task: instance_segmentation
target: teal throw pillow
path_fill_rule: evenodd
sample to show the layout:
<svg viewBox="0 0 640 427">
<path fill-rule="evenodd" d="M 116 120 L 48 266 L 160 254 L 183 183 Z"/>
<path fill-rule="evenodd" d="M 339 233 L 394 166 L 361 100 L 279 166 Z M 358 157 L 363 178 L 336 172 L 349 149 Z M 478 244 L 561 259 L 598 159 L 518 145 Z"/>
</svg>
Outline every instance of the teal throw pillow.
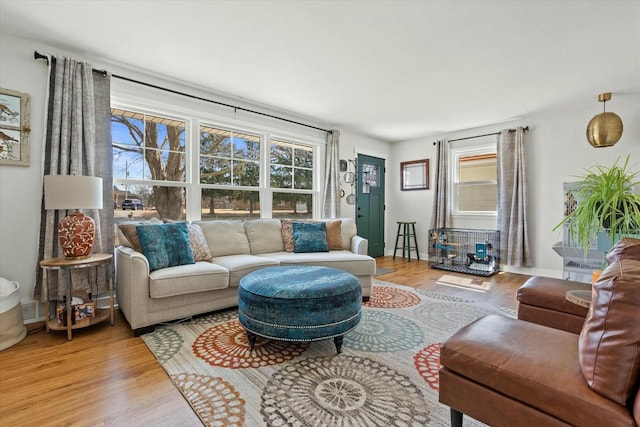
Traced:
<svg viewBox="0 0 640 427">
<path fill-rule="evenodd" d="M 149 263 L 150 271 L 168 267 L 195 263 L 194 256 L 190 244 L 187 224 L 184 222 L 161 224 L 147 225 L 138 225 L 136 228 L 143 251 L 143 252 Z"/>
<path fill-rule="evenodd" d="M 326 224 L 323 222 L 318 223 L 302 222 L 295 222 L 291 225 L 293 226 L 294 242 L 294 253 L 321 252 L 329 252 L 328 242 L 327 244 Z"/>
</svg>

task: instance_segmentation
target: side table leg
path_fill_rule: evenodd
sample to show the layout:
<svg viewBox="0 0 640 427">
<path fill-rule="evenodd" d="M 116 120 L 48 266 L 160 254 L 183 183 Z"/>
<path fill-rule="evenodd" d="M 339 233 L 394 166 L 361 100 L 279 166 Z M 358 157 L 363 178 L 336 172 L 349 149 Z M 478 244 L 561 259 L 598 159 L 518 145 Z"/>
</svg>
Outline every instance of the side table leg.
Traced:
<svg viewBox="0 0 640 427">
<path fill-rule="evenodd" d="M 71 271 L 69 268 L 65 268 L 66 278 L 66 304 L 67 326 L 67 334 L 68 340 L 72 340 L 72 316 L 76 313 L 72 313 L 71 306 Z"/>
<path fill-rule="evenodd" d="M 47 333 L 51 332 L 49 326 L 50 310 L 50 305 L 48 295 L 49 270 L 45 269 L 43 273 L 43 279 L 46 273 L 46 280 L 43 280 L 43 288 L 45 308 L 45 328 Z M 56 316 L 57 318 L 57 313 Z"/>
<path fill-rule="evenodd" d="M 108 270 L 109 284 L 110 306 L 110 315 L 111 325 L 113 326 L 115 325 L 114 304 L 113 280 L 113 276 L 111 268 L 111 264 L 107 264 L 105 268 L 109 269 Z"/>
</svg>

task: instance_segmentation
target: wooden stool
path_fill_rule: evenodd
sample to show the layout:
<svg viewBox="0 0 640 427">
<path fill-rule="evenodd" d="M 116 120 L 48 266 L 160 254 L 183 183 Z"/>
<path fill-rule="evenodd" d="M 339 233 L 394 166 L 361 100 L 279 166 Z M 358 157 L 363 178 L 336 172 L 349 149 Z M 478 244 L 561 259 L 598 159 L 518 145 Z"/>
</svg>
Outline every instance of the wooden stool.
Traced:
<svg viewBox="0 0 640 427">
<path fill-rule="evenodd" d="M 409 263 L 411 260 L 411 250 L 415 249 L 416 253 L 417 259 L 420 260 L 418 246 L 416 237 L 415 226 L 415 222 L 402 222 L 398 221 L 397 223 L 398 225 L 397 234 L 394 251 L 393 259 L 395 259 L 397 249 L 402 248 L 402 254 L 403 258 L 405 257 L 405 253 L 407 251 Z M 398 248 L 398 242 L 400 237 L 402 237 L 402 246 Z M 413 236 L 413 246 L 411 246 L 411 239 Z"/>
</svg>

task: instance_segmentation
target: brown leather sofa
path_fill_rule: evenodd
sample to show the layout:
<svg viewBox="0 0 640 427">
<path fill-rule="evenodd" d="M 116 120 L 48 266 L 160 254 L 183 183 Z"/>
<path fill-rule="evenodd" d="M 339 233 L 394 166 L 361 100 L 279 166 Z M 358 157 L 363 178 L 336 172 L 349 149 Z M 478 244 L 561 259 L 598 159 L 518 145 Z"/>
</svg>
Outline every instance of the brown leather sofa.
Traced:
<svg viewBox="0 0 640 427">
<path fill-rule="evenodd" d="M 607 256 L 608 265 L 600 278 L 594 285 L 592 302 L 579 335 L 533 322 L 493 315 L 483 317 L 461 329 L 442 345 L 439 400 L 450 407 L 452 426 L 462 426 L 463 413 L 492 426 L 640 426 L 640 279 L 640 240 L 625 238 L 618 242 Z"/>
<path fill-rule="evenodd" d="M 577 334 L 581 332 L 588 310 L 587 308 L 568 301 L 565 294 L 570 290 L 591 291 L 591 284 L 567 280 L 538 276 L 534 276 L 527 280 L 517 291 L 518 309 L 518 319 L 527 321 Z"/>
</svg>

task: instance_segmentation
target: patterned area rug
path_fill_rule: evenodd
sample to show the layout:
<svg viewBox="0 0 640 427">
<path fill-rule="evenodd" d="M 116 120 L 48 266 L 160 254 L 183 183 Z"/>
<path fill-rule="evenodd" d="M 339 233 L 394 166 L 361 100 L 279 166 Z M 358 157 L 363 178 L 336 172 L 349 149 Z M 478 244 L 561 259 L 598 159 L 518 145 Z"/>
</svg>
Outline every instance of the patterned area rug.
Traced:
<svg viewBox="0 0 640 427">
<path fill-rule="evenodd" d="M 141 337 L 206 426 L 414 426 L 450 426 L 449 409 L 438 402 L 439 345 L 461 327 L 486 314 L 497 313 L 513 317 L 513 310 L 483 305 L 473 301 L 439 293 L 414 289 L 376 280 L 370 301 L 363 306 L 363 317 L 357 328 L 345 336 L 342 354 L 337 355 L 332 339 L 302 344 L 258 338 L 254 351 L 250 353 L 248 340 L 234 310 L 206 316 L 185 324 L 160 327 Z M 464 426 L 479 426 L 484 425 L 466 416 Z"/>
<path fill-rule="evenodd" d="M 443 275 L 435 282 L 438 284 L 456 287 L 463 288 L 476 291 L 485 292 L 489 289 L 491 283 L 483 280 L 469 277 L 465 277 L 450 275 Z"/>
</svg>

